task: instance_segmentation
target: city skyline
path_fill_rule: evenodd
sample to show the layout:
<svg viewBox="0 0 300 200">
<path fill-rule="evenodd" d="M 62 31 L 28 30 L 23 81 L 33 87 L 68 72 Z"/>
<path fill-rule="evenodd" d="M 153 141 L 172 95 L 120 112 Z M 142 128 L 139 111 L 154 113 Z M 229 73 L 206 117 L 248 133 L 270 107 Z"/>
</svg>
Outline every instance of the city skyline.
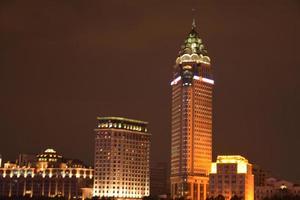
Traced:
<svg viewBox="0 0 300 200">
<path fill-rule="evenodd" d="M 77 157 L 88 163 L 93 162 L 93 128 L 96 123 L 95 116 L 121 116 L 149 121 L 149 128 L 152 134 L 152 146 L 166 146 L 163 152 L 153 148 L 151 154 L 153 161 L 169 161 L 171 124 L 170 120 L 171 104 L 170 83 L 172 79 L 171 75 L 174 59 L 190 27 L 193 16 L 191 9 L 196 8 L 195 16 L 199 32 L 208 48 L 214 69 L 215 89 L 214 95 L 213 162 L 218 154 L 240 154 L 248 158 L 251 163 L 259 164 L 276 176 L 294 181 L 300 181 L 299 160 L 294 161 L 298 154 L 299 137 L 297 133 L 300 129 L 297 115 L 299 111 L 299 60 L 299 3 L 295 1 L 254 1 L 243 4 L 233 0 L 230 4 L 212 2 L 190 1 L 190 4 L 165 2 L 143 3 L 137 1 L 125 2 L 85 3 L 74 0 L 74 4 L 42 2 L 34 4 L 22 2 L 14 3 L 5 0 L 1 4 L 1 21 L 0 41 L 3 45 L 0 50 L 2 56 L 0 65 L 1 111 L 0 133 L 6 138 L 0 141 L 0 152 L 5 160 L 12 159 L 20 152 L 31 153 L 47 147 L 53 147 L 68 157 Z M 105 8 L 112 8 L 116 11 L 111 16 L 111 10 Z M 185 10 L 186 15 L 177 15 Z M 85 148 L 73 148 L 81 145 Z"/>
</svg>

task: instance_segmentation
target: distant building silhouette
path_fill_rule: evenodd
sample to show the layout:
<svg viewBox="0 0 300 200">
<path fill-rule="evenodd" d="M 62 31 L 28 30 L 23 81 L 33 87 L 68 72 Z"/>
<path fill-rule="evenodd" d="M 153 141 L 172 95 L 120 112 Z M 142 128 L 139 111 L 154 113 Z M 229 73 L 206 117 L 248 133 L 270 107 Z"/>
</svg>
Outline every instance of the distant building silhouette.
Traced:
<svg viewBox="0 0 300 200">
<path fill-rule="evenodd" d="M 282 180 L 271 177 L 270 177 L 265 180 L 265 184 L 262 186 L 256 186 L 255 189 L 255 200 L 262 200 L 266 198 L 271 198 L 276 196 L 282 199 L 284 199 L 285 196 L 300 196 L 300 185 L 295 183 L 290 182 L 285 180 Z"/>
<path fill-rule="evenodd" d="M 150 168 L 150 194 L 151 196 L 168 195 L 169 193 L 169 175 L 168 164 L 165 162 L 158 162 L 154 163 L 151 163 Z"/>
<path fill-rule="evenodd" d="M 257 186 L 265 186 L 265 183 L 266 179 L 270 177 L 270 172 L 264 169 L 259 166 L 254 164 L 252 167 L 252 171 L 254 176 L 254 185 Z"/>
</svg>

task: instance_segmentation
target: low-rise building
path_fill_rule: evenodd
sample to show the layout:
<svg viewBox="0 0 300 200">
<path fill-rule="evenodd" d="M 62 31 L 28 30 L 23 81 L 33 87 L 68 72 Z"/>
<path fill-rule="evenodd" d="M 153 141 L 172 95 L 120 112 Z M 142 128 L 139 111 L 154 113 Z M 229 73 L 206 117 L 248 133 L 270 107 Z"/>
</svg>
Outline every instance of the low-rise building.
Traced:
<svg viewBox="0 0 300 200">
<path fill-rule="evenodd" d="M 234 196 L 240 197 L 244 200 L 254 200 L 254 177 L 252 173 L 252 165 L 248 161 L 248 160 L 241 156 L 235 155 L 227 155 L 225 156 L 218 156 L 216 162 L 212 163 L 211 170 L 209 177 L 209 196 L 214 198 L 220 195 L 224 196 L 226 200 L 230 200 Z"/>
<path fill-rule="evenodd" d="M 262 168 L 258 165 L 254 164 L 252 167 L 252 172 L 254 176 L 254 183 L 255 187 L 258 186 L 265 186 L 266 179 L 270 177 L 270 172 Z"/>
<path fill-rule="evenodd" d="M 262 200 L 266 198 L 270 198 L 275 196 L 279 197 L 290 196 L 300 196 L 300 185 L 284 180 L 277 179 L 272 177 L 265 179 L 265 185 L 263 186 L 256 186 L 255 189 L 255 200 Z"/>
<path fill-rule="evenodd" d="M 49 197 L 62 196 L 68 199 L 78 199 L 82 197 L 82 188 L 92 188 L 93 178 L 93 169 L 82 165 L 70 165 L 68 160 L 64 160 L 62 156 L 56 153 L 56 151 L 52 149 L 48 149 L 38 155 L 36 165 L 27 165 L 26 163 L 21 166 L 13 163 L 5 163 L 4 167 L 0 168 L 0 196 L 5 196 L 10 197 L 17 196 L 40 197 L 44 196 Z"/>
</svg>

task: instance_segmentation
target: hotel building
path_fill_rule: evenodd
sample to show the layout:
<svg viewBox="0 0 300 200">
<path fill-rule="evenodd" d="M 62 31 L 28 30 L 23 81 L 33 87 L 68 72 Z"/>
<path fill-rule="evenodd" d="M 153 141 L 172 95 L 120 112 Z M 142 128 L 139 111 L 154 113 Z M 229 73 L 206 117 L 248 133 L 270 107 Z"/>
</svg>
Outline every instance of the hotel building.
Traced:
<svg viewBox="0 0 300 200">
<path fill-rule="evenodd" d="M 75 160 L 70 160 L 64 159 L 61 155 L 57 154 L 55 150 L 51 149 L 48 149 L 36 156 L 36 163 L 21 163 L 24 165 L 19 165 L 8 162 L 4 164 L 4 167 L 0 168 L 0 196 L 5 197 L 15 197 L 19 196 L 38 197 L 52 197 L 59 196 L 64 197 L 67 199 L 78 199 L 82 197 L 82 188 L 92 188 L 93 173 L 93 169 L 88 168 L 81 163 Z"/>
<path fill-rule="evenodd" d="M 209 177 L 209 197 L 216 197 L 219 195 L 225 196 L 225 200 L 230 200 L 234 196 L 240 197 L 244 200 L 254 200 L 254 177 L 252 173 L 252 165 L 248 161 L 248 160 L 241 156 L 236 155 L 230 156 L 232 155 L 226 156 L 218 156 L 216 162 L 212 163 L 211 170 Z"/>
<path fill-rule="evenodd" d="M 196 200 L 205 200 L 208 186 L 208 176 L 210 169 L 212 158 L 212 99 L 214 82 L 212 78 L 212 69 L 208 55 L 202 40 L 196 30 L 195 22 L 193 22 L 192 28 L 181 48 L 174 67 L 173 75 L 173 79 L 171 83 L 172 89 L 171 140 L 171 194 L 172 198 L 181 198 Z"/>
<path fill-rule="evenodd" d="M 130 198 L 136 199 L 141 198 L 150 194 L 149 186 L 150 182 L 149 164 L 150 142 L 150 134 L 148 131 L 148 122 L 117 117 L 97 117 L 98 123 L 97 127 L 95 130 L 95 148 L 94 167 L 95 173 L 93 193 L 94 196 L 103 197 Z"/>
</svg>

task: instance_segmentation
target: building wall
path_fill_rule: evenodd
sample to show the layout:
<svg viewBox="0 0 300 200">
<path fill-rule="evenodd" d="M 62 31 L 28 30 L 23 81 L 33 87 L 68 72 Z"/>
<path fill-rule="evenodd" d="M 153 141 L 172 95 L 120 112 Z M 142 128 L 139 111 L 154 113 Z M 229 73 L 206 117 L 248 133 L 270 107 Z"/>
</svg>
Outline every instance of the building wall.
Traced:
<svg viewBox="0 0 300 200">
<path fill-rule="evenodd" d="M 270 173 L 270 172 L 261 168 L 261 167 L 257 165 L 253 165 L 252 170 L 252 171 L 254 175 L 254 185 L 257 186 L 265 186 L 265 182 L 268 177 L 269 179 Z"/>
<path fill-rule="evenodd" d="M 73 168 L 61 169 L 63 168 L 52 168 L 42 169 L 21 167 L 15 167 L 13 168 L 0 168 L 0 196 L 27 196 L 32 197 L 47 196 L 45 197 L 63 196 L 69 199 L 73 198 L 77 198 L 81 197 L 81 187 L 91 187 L 93 180 L 93 169 Z"/>
<path fill-rule="evenodd" d="M 150 135 L 145 128 L 143 123 L 140 127 L 138 123 L 133 125 L 131 121 L 127 121 L 128 119 L 123 118 L 123 120 L 119 120 L 112 122 L 108 121 L 109 126 L 102 127 L 102 125 L 97 129 L 95 129 L 96 133 L 95 142 L 95 175 L 93 192 L 94 196 L 105 197 L 134 198 L 141 198 L 150 194 L 150 173 L 149 171 Z M 101 124 L 105 124 L 107 122 L 101 122 Z"/>
<path fill-rule="evenodd" d="M 226 200 L 230 200 L 234 196 L 242 197 L 242 199 L 247 200 L 254 200 L 254 177 L 252 173 L 252 165 L 248 163 L 246 159 L 240 156 L 218 156 L 217 162 L 212 164 L 212 168 L 211 172 L 209 176 L 209 197 L 216 197 L 219 195 L 223 195 Z"/>
<path fill-rule="evenodd" d="M 172 130 L 171 153 L 171 188 L 173 196 L 184 196 L 190 199 L 206 199 L 206 187 L 208 183 L 208 175 L 211 163 L 212 149 L 212 85 L 199 80 L 195 79 L 192 85 L 188 87 L 183 85 L 182 81 L 178 81 L 176 85 L 173 86 L 172 101 Z"/>
<path fill-rule="evenodd" d="M 150 195 L 152 196 L 165 195 L 169 194 L 169 180 L 168 182 L 169 176 L 168 167 L 167 163 L 163 162 L 157 162 L 159 163 L 155 163 L 151 164 L 150 171 Z"/>
<path fill-rule="evenodd" d="M 300 196 L 300 185 L 287 181 L 283 180 L 279 180 L 275 178 L 270 177 L 265 180 L 265 185 L 263 186 L 256 186 L 255 189 L 255 200 L 262 200 L 265 198 L 270 198 L 274 196 L 278 196 L 281 197 L 287 195 L 296 196 L 296 195 Z"/>
<path fill-rule="evenodd" d="M 170 179 L 171 185 L 171 194 L 172 198 L 179 198 L 203 200 L 206 199 L 208 180 L 208 175 L 212 158 L 212 97 L 214 81 L 212 79 L 212 71 L 209 58 L 203 43 L 196 30 L 195 22 L 191 30 L 184 42 L 177 58 L 173 73 L 173 79 L 171 83 L 172 89 L 172 104 L 171 139 L 171 175 Z"/>
</svg>

